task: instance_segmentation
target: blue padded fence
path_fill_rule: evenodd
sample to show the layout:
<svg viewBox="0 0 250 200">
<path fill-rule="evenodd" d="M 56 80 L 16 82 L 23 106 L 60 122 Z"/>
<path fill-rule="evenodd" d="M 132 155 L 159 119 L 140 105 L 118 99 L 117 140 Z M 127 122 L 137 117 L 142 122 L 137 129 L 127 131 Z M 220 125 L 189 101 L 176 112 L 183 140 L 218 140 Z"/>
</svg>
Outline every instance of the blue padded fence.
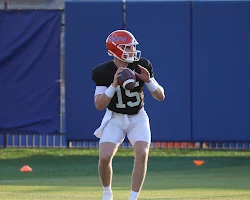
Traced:
<svg viewBox="0 0 250 200">
<path fill-rule="evenodd" d="M 26 12 L 31 16 L 40 18 L 31 30 L 22 29 L 29 32 L 24 40 L 17 34 L 22 26 L 15 26 L 15 31 L 11 32 L 12 26 L 0 30 L 1 37 L 6 39 L 0 45 L 0 58 L 0 86 L 1 90 L 0 105 L 0 147 L 67 147 L 78 148 L 98 147 L 98 139 L 92 135 L 94 131 L 100 124 L 105 111 L 99 112 L 94 107 L 94 95 L 95 85 L 91 78 L 91 73 L 94 66 L 113 58 L 107 56 L 105 41 L 108 34 L 115 30 L 125 28 L 135 35 L 139 43 L 138 47 L 142 52 L 142 56 L 147 58 L 152 62 L 156 79 L 164 87 L 168 97 L 162 102 L 158 102 L 151 98 L 149 92 L 145 89 L 145 106 L 150 118 L 152 134 L 152 148 L 197 148 L 220 149 L 249 149 L 250 139 L 250 66 L 249 54 L 250 50 L 250 28 L 249 24 L 250 14 L 250 1 L 178 0 L 128 0 L 124 1 L 120 0 L 86 0 L 82 1 L 65 1 L 65 88 L 66 92 L 65 101 L 65 124 L 66 130 L 64 134 L 58 136 L 59 128 L 59 45 L 59 26 L 61 14 L 56 12 L 43 18 L 38 15 L 48 11 Z M 3 20 L 12 13 L 0 12 Z M 122 145 L 126 148 L 132 146 L 126 141 Z M 33 23 L 32 20 L 25 20 L 26 26 Z M 11 35 L 17 42 L 7 40 Z M 27 51 L 17 50 L 24 47 Z M 38 59 L 33 60 L 31 54 Z M 24 16 L 18 20 L 24 20 Z"/>
<path fill-rule="evenodd" d="M 157 142 L 171 141 L 194 142 L 198 141 L 217 142 L 249 142 L 250 100 L 250 63 L 248 53 L 250 49 L 250 27 L 248 22 L 250 17 L 250 1 L 206 1 L 200 0 L 184 1 L 143 1 L 127 0 L 124 5 L 121 1 L 85 1 L 81 2 L 71 1 L 66 3 L 66 116 L 66 140 L 98 140 L 93 135 L 94 130 L 99 126 L 104 113 L 95 110 L 93 100 L 94 84 L 91 78 L 91 71 L 94 66 L 109 59 L 106 55 L 105 40 L 108 34 L 116 29 L 122 28 L 122 22 L 126 22 L 125 27 L 135 35 L 139 43 L 138 47 L 142 52 L 142 56 L 148 58 L 153 64 L 156 79 L 165 88 L 168 98 L 163 102 L 158 102 L 151 98 L 146 90 L 146 102 L 145 107 L 150 117 L 152 133 L 152 141 Z M 87 46 L 89 54 L 83 53 Z M 88 23 L 90 29 L 85 30 Z"/>
</svg>

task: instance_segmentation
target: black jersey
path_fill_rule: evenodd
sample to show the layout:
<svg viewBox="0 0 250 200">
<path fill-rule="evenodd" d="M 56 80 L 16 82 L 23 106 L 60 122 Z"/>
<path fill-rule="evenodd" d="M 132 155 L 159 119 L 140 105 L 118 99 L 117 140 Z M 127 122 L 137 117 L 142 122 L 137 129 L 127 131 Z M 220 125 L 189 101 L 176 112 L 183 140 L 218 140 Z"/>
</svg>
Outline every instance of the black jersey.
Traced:
<svg viewBox="0 0 250 200">
<path fill-rule="evenodd" d="M 119 113 L 132 115 L 138 113 L 140 109 L 144 106 L 144 95 L 143 91 L 144 81 L 143 81 L 137 77 L 136 78 L 136 87 L 132 90 L 126 90 L 120 86 L 119 85 L 117 86 L 115 95 L 112 98 L 108 106 L 108 109 L 114 112 Z M 93 69 L 92 74 L 92 78 L 95 82 L 97 87 L 98 86 L 104 86 L 108 87 L 112 84 L 114 77 L 114 75 L 118 69 L 112 60 L 108 62 L 104 63 L 97 66 Z M 128 64 L 128 68 L 132 69 L 130 70 L 134 70 L 138 73 L 141 73 L 140 69 L 138 65 L 138 64 L 144 67 L 149 71 L 150 75 L 150 77 L 153 77 L 153 70 L 152 65 L 150 61 L 144 58 L 139 59 L 141 60 Z"/>
</svg>

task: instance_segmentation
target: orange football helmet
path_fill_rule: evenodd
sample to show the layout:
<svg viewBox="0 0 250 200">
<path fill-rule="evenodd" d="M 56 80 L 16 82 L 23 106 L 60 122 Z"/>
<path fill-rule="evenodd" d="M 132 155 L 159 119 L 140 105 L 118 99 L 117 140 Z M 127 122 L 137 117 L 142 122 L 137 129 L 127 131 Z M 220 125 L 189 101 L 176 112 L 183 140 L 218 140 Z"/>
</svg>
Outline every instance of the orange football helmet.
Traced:
<svg viewBox="0 0 250 200">
<path fill-rule="evenodd" d="M 123 30 L 116 30 L 109 35 L 106 40 L 106 46 L 108 51 L 108 55 L 113 56 L 117 58 L 122 61 L 129 63 L 132 63 L 139 60 L 141 55 L 141 51 L 140 50 L 136 50 L 136 45 L 138 45 L 139 44 L 135 38 L 129 31 Z"/>
</svg>

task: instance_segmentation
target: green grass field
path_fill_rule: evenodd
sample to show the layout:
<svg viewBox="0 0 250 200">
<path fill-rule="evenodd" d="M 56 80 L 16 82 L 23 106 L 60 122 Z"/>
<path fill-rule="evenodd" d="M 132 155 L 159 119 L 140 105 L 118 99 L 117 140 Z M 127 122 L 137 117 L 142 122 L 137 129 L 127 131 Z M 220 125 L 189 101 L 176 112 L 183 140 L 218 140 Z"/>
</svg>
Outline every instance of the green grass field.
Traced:
<svg viewBox="0 0 250 200">
<path fill-rule="evenodd" d="M 156 150 L 151 149 L 149 161 L 147 177 L 142 191 L 139 200 L 172 200 L 189 200 L 208 199 L 215 200 L 250 200 L 250 152 L 224 151 L 207 151 L 185 150 Z M 98 149 L 93 149 L 0 149 L 0 200 L 7 200 L 100 200 L 102 192 L 97 170 L 98 156 Z M 131 172 L 133 164 L 133 155 L 131 149 L 120 149 L 117 154 L 113 162 L 114 174 L 113 184 L 114 200 L 127 200 L 129 195 L 130 188 Z M 25 173 L 19 171 L 23 165 L 28 165 L 33 168 L 33 172 Z M 193 164 L 193 159 L 205 159 L 205 165 L 198 167 Z"/>
</svg>

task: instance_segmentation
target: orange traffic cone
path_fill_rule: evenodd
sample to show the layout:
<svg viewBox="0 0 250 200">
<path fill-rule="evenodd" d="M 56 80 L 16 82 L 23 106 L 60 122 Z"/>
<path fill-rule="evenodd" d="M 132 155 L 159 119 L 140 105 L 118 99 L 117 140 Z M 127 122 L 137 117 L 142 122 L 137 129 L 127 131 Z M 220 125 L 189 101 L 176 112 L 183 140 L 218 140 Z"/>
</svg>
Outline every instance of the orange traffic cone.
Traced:
<svg viewBox="0 0 250 200">
<path fill-rule="evenodd" d="M 203 160 L 193 160 L 193 162 L 196 166 L 200 166 L 204 164 L 206 162 Z"/>
<path fill-rule="evenodd" d="M 32 172 L 32 168 L 27 165 L 25 165 L 19 170 L 22 172 Z"/>
</svg>

